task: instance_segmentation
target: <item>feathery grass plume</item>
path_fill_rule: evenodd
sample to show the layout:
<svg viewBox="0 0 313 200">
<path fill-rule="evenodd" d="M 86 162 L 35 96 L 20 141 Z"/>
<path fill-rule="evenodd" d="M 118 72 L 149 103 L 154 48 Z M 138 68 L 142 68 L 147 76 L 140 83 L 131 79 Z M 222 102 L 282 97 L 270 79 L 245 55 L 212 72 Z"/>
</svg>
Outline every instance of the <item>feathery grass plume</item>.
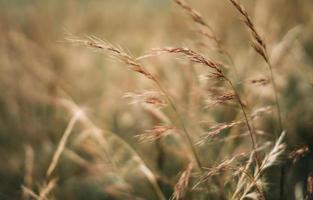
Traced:
<svg viewBox="0 0 313 200">
<path fill-rule="evenodd" d="M 256 152 L 251 152 L 249 158 L 249 159 L 244 167 L 240 168 L 239 167 L 238 174 L 241 174 L 237 182 L 236 189 L 233 194 L 231 199 L 236 199 L 236 198 L 239 194 L 244 188 L 246 182 L 248 178 L 246 173 L 248 173 L 248 170 L 252 167 L 254 155 L 252 155 Z M 235 174 L 237 174 L 236 172 Z"/>
<path fill-rule="evenodd" d="M 208 182 L 210 178 L 211 178 L 227 171 L 232 171 L 237 167 L 235 167 L 232 165 L 240 159 L 246 156 L 246 154 L 244 153 L 240 153 L 228 159 L 225 159 L 221 162 L 216 165 L 216 166 L 208 168 L 206 168 L 206 172 L 205 175 L 200 176 L 198 182 L 192 187 L 195 188 L 200 184 L 203 182 Z"/>
<path fill-rule="evenodd" d="M 193 50 L 188 48 L 176 47 L 165 47 L 163 48 L 153 49 L 154 52 L 159 53 L 165 52 L 169 53 L 178 54 L 182 54 L 188 57 L 189 60 L 194 63 L 197 63 L 205 65 L 215 70 L 217 74 L 218 73 L 221 73 L 222 75 L 222 69 L 220 69 L 224 66 L 222 64 L 212 60 L 206 58 L 199 53 L 198 53 Z"/>
<path fill-rule="evenodd" d="M 242 5 L 236 0 L 229 0 L 241 14 L 243 18 L 243 22 L 245 23 L 249 30 L 251 34 L 253 39 L 252 44 L 252 46 L 255 50 L 257 52 L 267 61 L 268 61 L 268 56 L 266 48 L 266 45 L 259 33 L 256 30 L 255 26 L 252 21 L 248 13 Z"/>
<path fill-rule="evenodd" d="M 209 128 L 211 129 L 206 133 L 205 134 L 196 144 L 199 145 L 203 145 L 206 141 L 210 139 L 210 140 L 214 140 L 214 138 L 218 136 L 223 130 L 231 128 L 239 125 L 245 123 L 241 121 L 234 121 L 230 123 L 219 123 Z"/>
<path fill-rule="evenodd" d="M 191 62 L 198 63 L 202 64 L 209 67 L 209 68 L 213 69 L 213 76 L 214 76 L 219 80 L 221 80 L 226 81 L 231 88 L 234 94 L 235 95 L 231 95 L 232 99 L 234 96 L 239 104 L 245 119 L 246 124 L 250 134 L 251 144 L 254 151 L 257 147 L 256 141 L 256 137 L 255 132 L 250 124 L 247 113 L 245 109 L 245 105 L 242 100 L 235 86 L 231 80 L 224 74 L 222 69 L 223 65 L 219 63 L 212 60 L 206 58 L 193 50 L 186 48 L 180 48 L 166 47 L 164 48 L 154 49 L 156 53 L 167 52 L 167 53 L 182 54 L 186 56 Z M 257 164 L 258 166 L 259 164 L 259 160 L 257 152 L 255 155 L 255 160 Z"/>
<path fill-rule="evenodd" d="M 275 97 L 275 101 L 279 126 L 279 132 L 283 131 L 282 119 L 281 114 L 280 106 L 278 96 L 278 91 L 274 76 L 273 69 L 271 62 L 270 62 L 266 46 L 266 44 L 260 35 L 257 31 L 248 13 L 242 5 L 236 0 L 229 0 L 239 12 L 243 18 L 243 20 L 245 24 L 248 28 L 252 36 L 252 46 L 257 53 L 264 59 L 267 64 L 268 68 L 270 72 L 271 81 Z"/>
<path fill-rule="evenodd" d="M 182 117 L 166 89 L 162 86 L 159 80 L 139 63 L 139 59 L 135 59 L 128 54 L 110 44 L 96 38 L 91 37 L 87 40 L 83 40 L 79 39 L 67 38 L 67 40 L 73 43 L 80 44 L 97 49 L 103 50 L 111 54 L 124 63 L 131 66 L 131 69 L 136 72 L 143 74 L 146 77 L 154 82 L 159 90 L 162 92 L 176 115 L 180 128 L 182 129 L 186 139 L 187 144 L 193 156 L 199 170 L 203 173 L 203 169 L 201 161 L 193 142 L 190 134 L 187 129 Z M 211 63 L 203 57 L 196 57 L 199 55 L 195 54 L 195 62 L 204 62 L 212 68 L 216 68 L 216 71 L 220 71 L 216 63 Z M 193 55 L 193 52 L 189 52 L 192 54 Z M 139 57 L 142 58 L 144 57 Z"/>
<path fill-rule="evenodd" d="M 218 136 L 221 131 L 235 127 L 245 124 L 245 120 L 243 119 L 239 120 L 238 120 L 227 123 L 219 123 L 215 125 L 209 127 L 210 130 L 197 142 L 198 145 L 202 145 L 209 139 L 213 142 L 218 142 L 218 141 L 213 139 L 217 136 Z M 271 107 L 269 106 L 265 107 L 262 107 L 257 109 L 252 112 L 250 116 L 251 120 L 256 120 L 261 115 L 265 113 L 269 113 L 271 111 Z M 248 133 L 246 134 L 242 134 L 235 136 L 231 136 L 225 139 L 219 141 L 225 141 L 239 138 L 240 137 L 244 137 L 250 134 Z M 202 121 L 201 124 L 205 125 L 206 124 L 210 122 Z M 261 133 L 257 132 L 256 133 L 256 134 L 263 135 L 265 134 L 262 131 Z"/>
<path fill-rule="evenodd" d="M 150 79 L 154 80 L 155 78 L 150 72 L 143 67 L 140 63 L 136 61 L 137 60 L 127 53 L 121 48 L 113 45 L 98 38 L 94 37 L 89 37 L 86 39 L 82 39 L 70 37 L 66 38 L 66 40 L 72 43 L 84 45 L 90 47 L 94 49 L 103 50 L 107 52 L 110 55 L 116 58 L 120 61 L 128 65 L 132 71 L 134 71 L 143 75 Z"/>
<path fill-rule="evenodd" d="M 195 22 L 210 29 L 212 28 L 204 21 L 204 20 L 200 13 L 194 9 L 183 0 L 172 0 L 175 2 L 187 12 Z"/>
<path fill-rule="evenodd" d="M 239 199 L 245 199 L 247 195 L 251 193 L 254 187 L 256 188 L 258 193 L 264 197 L 264 190 L 262 189 L 266 184 L 266 183 L 263 179 L 263 175 L 265 170 L 275 165 L 277 165 L 281 163 L 282 156 L 286 149 L 286 145 L 282 142 L 285 136 L 285 132 L 282 132 L 282 133 L 276 142 L 272 149 L 265 157 L 262 162 L 260 166 L 255 168 L 253 176 L 253 180 L 251 183 L 247 183 Z"/>
<path fill-rule="evenodd" d="M 283 140 L 286 134 L 287 133 L 283 132 L 276 142 L 274 146 L 271 151 L 267 154 L 263 160 L 263 161 L 260 167 L 260 171 L 262 171 L 274 165 L 276 165 L 280 163 L 281 161 L 281 157 L 285 150 L 286 150 L 286 146 L 283 142 Z"/>
<path fill-rule="evenodd" d="M 168 106 L 168 103 L 163 99 L 164 95 L 159 92 L 155 91 L 146 91 L 142 92 L 129 92 L 124 95 L 124 98 L 130 99 L 130 104 L 141 104 L 143 109 L 145 109 L 153 118 L 158 119 L 160 122 L 165 123 L 170 125 L 171 121 L 168 117 L 161 109 Z"/>
<path fill-rule="evenodd" d="M 230 166 L 236 161 L 241 158 L 245 157 L 247 155 L 244 153 L 239 153 L 241 154 L 236 155 L 231 158 L 223 160 L 223 161 L 216 166 L 215 167 L 207 168 L 207 173 L 205 177 L 202 178 L 207 179 L 209 178 L 209 177 L 217 175 L 228 169 L 232 169 L 234 167 Z"/>
<path fill-rule="evenodd" d="M 173 131 L 177 130 L 176 128 L 170 125 L 166 125 L 164 126 L 156 126 L 149 130 L 146 130 L 143 134 L 137 135 L 136 136 L 139 140 L 141 142 L 150 142 L 155 141 L 161 138 L 173 133 Z"/>
<path fill-rule="evenodd" d="M 182 173 L 178 181 L 175 186 L 173 196 L 172 194 L 171 200 L 179 200 L 183 198 L 185 194 L 186 190 L 188 186 L 191 175 L 193 168 L 193 164 L 191 163 L 189 163 L 186 168 Z"/>
<path fill-rule="evenodd" d="M 141 104 L 158 108 L 162 108 L 166 106 L 167 106 L 167 104 L 162 98 L 163 95 L 156 91 L 143 91 L 145 92 L 137 93 L 129 92 L 124 95 L 125 98 L 130 99 L 130 103 L 133 104 Z"/>
<path fill-rule="evenodd" d="M 206 107 L 214 106 L 220 104 L 224 104 L 224 103 L 232 101 L 237 100 L 237 98 L 234 92 L 232 91 L 228 91 L 221 94 L 217 95 L 211 95 L 206 101 L 207 105 Z"/>
<path fill-rule="evenodd" d="M 224 54 L 228 59 L 234 70 L 234 73 L 237 78 L 238 78 L 238 72 L 234 63 L 234 61 L 231 55 L 224 46 L 223 42 L 222 41 L 217 35 L 211 26 L 207 23 L 205 21 L 200 13 L 189 5 L 188 3 L 183 0 L 173 0 L 174 2 L 186 11 L 193 20 L 196 23 L 206 28 L 207 30 L 202 29 L 198 29 L 197 32 L 199 33 L 210 40 L 214 41 L 215 44 L 218 52 Z"/>
<path fill-rule="evenodd" d="M 216 44 L 220 52 L 223 52 L 222 44 L 221 41 L 214 32 L 212 27 L 207 23 L 205 21 L 200 13 L 189 5 L 186 1 L 182 0 L 172 0 L 183 9 L 185 10 L 187 14 L 191 17 L 194 22 L 208 29 L 211 32 L 204 31 L 206 30 L 199 29 L 198 32 L 211 40 L 213 40 Z"/>
</svg>

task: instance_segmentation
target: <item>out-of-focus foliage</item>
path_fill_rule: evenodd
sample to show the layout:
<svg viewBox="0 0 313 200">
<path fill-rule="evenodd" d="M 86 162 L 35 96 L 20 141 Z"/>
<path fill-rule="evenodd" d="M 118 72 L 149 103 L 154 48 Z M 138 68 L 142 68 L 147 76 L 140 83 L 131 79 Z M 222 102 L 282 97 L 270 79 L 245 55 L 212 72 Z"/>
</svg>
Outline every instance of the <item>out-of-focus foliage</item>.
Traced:
<svg viewBox="0 0 313 200">
<path fill-rule="evenodd" d="M 59 99 L 65 99 L 81 109 L 89 120 L 76 122 L 53 176 L 59 178 L 48 199 L 158 199 L 155 183 L 166 197 L 170 198 L 180 173 L 188 163 L 189 155 L 179 131 L 154 142 L 141 143 L 136 136 L 167 120 L 156 115 L 157 111 L 145 106 L 129 104 L 129 99 L 123 98 L 125 93 L 155 90 L 155 85 L 144 77 L 131 72 L 125 65 L 99 52 L 69 44 L 65 38 L 76 36 L 82 37 L 93 36 L 120 46 L 135 57 L 149 53 L 152 48 L 168 46 L 186 46 L 197 49 L 204 55 L 222 62 L 228 61 L 214 49 L 213 43 L 196 33 L 194 24 L 180 8 L 170 0 L 107 0 L 103 1 L 71 0 L 0 0 L 0 199 L 28 199 L 22 193 L 21 185 L 26 185 L 37 193 L 46 179 L 46 171 L 66 127 L 72 116 L 73 107 L 59 103 Z M 242 1 L 268 46 L 278 85 L 284 127 L 287 133 L 288 150 L 307 144 L 311 148 L 313 144 L 313 2 L 309 0 L 258 0 L 254 1 Z M 203 97 L 197 89 L 210 92 L 210 81 L 202 80 L 208 68 L 197 66 L 193 69 L 188 61 L 163 55 L 142 60 L 146 67 L 158 76 L 181 112 L 195 142 L 201 139 L 211 125 L 241 119 L 241 113 L 237 106 L 207 106 L 196 102 Z M 232 80 L 240 79 L 238 86 L 251 112 L 261 107 L 275 105 L 271 85 L 259 86 L 250 84 L 250 80 L 269 76 L 265 63 L 250 47 L 248 34 L 238 18 L 238 14 L 227 0 L 189 0 L 193 7 L 197 8 L 219 36 L 232 56 L 240 77 L 227 70 Z M 211 167 L 225 159 L 245 151 L 251 151 L 248 137 L 227 141 L 218 140 L 238 135 L 246 131 L 244 126 L 223 131 L 216 141 L 206 141 L 197 149 L 205 165 Z M 312 158 L 302 157 L 295 165 L 286 161 L 286 198 L 295 199 L 295 191 L 306 190 L 306 176 L 313 169 Z M 254 127 L 263 134 L 258 143 L 273 141 L 276 127 L 276 117 L 274 109 L 271 113 L 263 115 L 254 122 Z M 224 190 L 226 198 L 231 196 L 232 183 L 225 183 L 221 180 L 230 180 L 227 173 L 222 179 L 212 180 L 216 186 L 212 190 Z M 277 199 L 279 179 L 274 172 L 268 179 L 275 184 L 267 186 L 272 191 L 268 199 Z M 189 190 L 186 199 L 202 199 L 201 191 L 194 195 Z M 175 113 L 167 106 L 161 113 L 170 118 Z M 190 183 L 197 184 L 195 177 Z M 213 199 L 221 198 L 212 194 Z"/>
</svg>

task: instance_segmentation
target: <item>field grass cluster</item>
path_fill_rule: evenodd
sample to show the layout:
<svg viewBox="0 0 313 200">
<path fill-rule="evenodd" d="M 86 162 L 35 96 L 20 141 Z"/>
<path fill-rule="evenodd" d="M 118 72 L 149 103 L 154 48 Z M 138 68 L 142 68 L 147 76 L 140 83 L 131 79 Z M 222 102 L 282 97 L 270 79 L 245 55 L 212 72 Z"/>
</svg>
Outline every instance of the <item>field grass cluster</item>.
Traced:
<svg viewBox="0 0 313 200">
<path fill-rule="evenodd" d="M 0 1 L 0 200 L 14 199 L 31 200 L 208 200 L 248 199 L 275 200 L 313 200 L 313 2 L 309 0 L 257 0 L 253 1 L 225 0 L 107 0 L 103 1 L 21 0 Z"/>
</svg>

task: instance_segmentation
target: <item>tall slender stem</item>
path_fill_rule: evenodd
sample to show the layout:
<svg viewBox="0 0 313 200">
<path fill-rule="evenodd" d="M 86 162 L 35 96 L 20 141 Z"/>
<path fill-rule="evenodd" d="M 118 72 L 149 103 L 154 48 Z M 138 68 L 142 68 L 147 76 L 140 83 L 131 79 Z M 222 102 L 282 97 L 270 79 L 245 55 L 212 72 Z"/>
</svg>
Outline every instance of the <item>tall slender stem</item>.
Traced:
<svg viewBox="0 0 313 200">
<path fill-rule="evenodd" d="M 181 116 L 180 115 L 178 110 L 173 101 L 167 92 L 156 78 L 154 76 L 154 81 L 160 90 L 162 91 L 171 107 L 175 113 L 175 114 L 177 117 L 179 124 L 182 129 L 187 141 L 189 147 L 192 153 L 195 160 L 196 164 L 200 171 L 202 175 L 205 175 L 205 172 L 200 159 L 192 141 L 192 139 L 187 129 Z M 205 184 L 206 190 L 207 188 L 208 193 L 210 193 L 210 188 L 208 183 L 206 180 Z"/>
<path fill-rule="evenodd" d="M 268 66 L 270 73 L 273 90 L 274 91 L 275 101 L 277 113 L 279 124 L 279 133 L 275 132 L 276 133 L 275 135 L 276 139 L 278 138 L 278 134 L 283 131 L 283 129 L 281 113 L 279 101 L 278 94 L 277 86 L 275 80 L 273 71 L 272 66 L 268 58 L 266 61 L 266 62 Z M 285 173 L 285 167 L 283 166 L 281 166 L 280 176 L 280 180 L 279 184 L 280 188 L 280 199 L 283 200 L 284 198 L 284 191 Z"/>
<path fill-rule="evenodd" d="M 279 132 L 282 132 L 283 129 L 282 120 L 280 106 L 278 97 L 277 86 L 275 81 L 274 74 L 273 72 L 271 63 L 268 60 L 267 63 L 270 73 L 272 83 L 273 91 L 274 91 L 275 101 L 277 113 L 279 124 Z M 276 133 L 276 137 L 278 136 Z"/>
<path fill-rule="evenodd" d="M 255 158 L 257 166 L 259 166 L 259 158 L 256 149 L 256 141 L 255 136 L 256 138 L 254 131 L 251 126 L 249 122 L 248 116 L 244 107 L 244 105 L 240 97 L 240 96 L 232 82 L 226 77 L 225 78 L 225 79 L 229 84 L 235 93 L 235 95 L 237 99 L 243 113 L 245 120 L 249 133 L 252 145 L 253 150 L 255 153 Z"/>
<path fill-rule="evenodd" d="M 155 83 L 156 83 L 158 87 L 162 92 L 165 96 L 170 105 L 174 111 L 177 118 L 187 140 L 187 142 L 192 152 L 195 159 L 197 165 L 200 169 L 203 173 L 204 172 L 203 169 L 200 159 L 193 144 L 190 134 L 189 134 L 185 125 L 179 113 L 179 112 L 174 103 L 167 92 L 160 83 L 157 79 L 155 79 Z"/>
</svg>

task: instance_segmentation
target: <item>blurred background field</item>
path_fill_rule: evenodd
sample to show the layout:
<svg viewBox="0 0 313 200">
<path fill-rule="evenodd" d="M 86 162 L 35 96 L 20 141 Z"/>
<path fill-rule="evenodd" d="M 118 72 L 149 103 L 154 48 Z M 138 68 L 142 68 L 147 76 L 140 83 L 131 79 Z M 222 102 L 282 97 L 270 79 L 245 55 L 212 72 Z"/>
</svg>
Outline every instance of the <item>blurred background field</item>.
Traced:
<svg viewBox="0 0 313 200">
<path fill-rule="evenodd" d="M 149 180 L 149 172 L 143 166 L 150 169 L 167 199 L 171 196 L 179 174 L 188 163 L 188 156 L 185 152 L 185 148 L 178 134 L 169 135 L 155 142 L 141 143 L 136 136 L 171 117 L 174 113 L 168 108 L 162 109 L 163 118 L 155 117 L 155 110 L 139 105 L 130 104 L 128 99 L 123 97 L 128 93 L 155 89 L 153 84 L 143 76 L 133 73 L 123 64 L 99 52 L 83 47 L 71 44 L 64 39 L 71 35 L 81 37 L 94 36 L 118 45 L 136 57 L 146 54 L 153 48 L 168 46 L 186 46 L 197 49 L 205 55 L 227 63 L 225 58 L 217 53 L 210 41 L 195 32 L 195 27 L 189 17 L 170 0 L 44 0 L 0 0 L 0 199 L 33 199 L 22 193 L 22 184 L 38 192 L 46 179 L 46 171 L 51 161 L 52 157 L 76 107 L 83 110 L 88 119 L 84 122 L 75 124 L 64 151 L 53 174 L 58 180 L 49 195 L 49 199 L 87 200 L 100 199 L 158 199 L 154 189 Z M 290 151 L 304 145 L 313 146 L 313 11 L 313 2 L 309 0 L 294 1 L 290 0 L 242 0 L 258 29 L 267 42 L 277 81 L 283 116 L 284 127 L 287 132 L 287 144 Z M 241 87 L 251 112 L 261 107 L 274 105 L 273 93 L 269 85 L 259 86 L 248 84 L 249 80 L 268 76 L 264 61 L 251 49 L 249 42 L 249 37 L 235 10 L 227 0 L 189 0 L 190 4 L 202 13 L 204 18 L 213 28 L 231 54 L 237 68 Z M 206 107 L 203 103 L 199 105 L 195 97 L 198 90 L 209 91 L 211 85 L 200 77 L 208 70 L 204 67 L 196 66 L 193 73 L 187 60 L 164 55 L 156 58 L 147 58 L 142 61 L 148 69 L 159 76 L 162 83 L 174 99 L 196 141 L 207 131 L 208 125 L 198 125 L 205 120 L 211 124 L 236 120 L 240 112 L 236 106 L 218 106 Z M 205 142 L 198 150 L 206 166 L 213 166 L 217 163 L 240 152 L 250 150 L 249 138 L 244 138 L 225 143 Z M 287 179 L 291 181 L 285 186 L 292 194 L 287 197 L 294 200 L 294 185 L 299 182 L 305 183 L 307 173 L 313 169 L 312 159 L 303 157 L 305 163 L 291 168 Z M 255 128 L 263 133 L 260 143 L 273 140 L 276 124 L 275 111 L 256 119 Z M 221 139 L 245 132 L 244 127 L 223 131 Z M 187 195 L 186 199 L 202 199 L 201 195 Z M 225 185 L 225 192 L 229 194 L 231 186 Z M 96 132 L 100 129 L 104 131 L 97 135 L 89 132 Z M 273 200 L 278 189 L 273 187 Z M 56 103 L 57 99 L 63 99 L 63 104 Z M 229 73 L 231 78 L 235 80 L 234 74 Z"/>
</svg>

